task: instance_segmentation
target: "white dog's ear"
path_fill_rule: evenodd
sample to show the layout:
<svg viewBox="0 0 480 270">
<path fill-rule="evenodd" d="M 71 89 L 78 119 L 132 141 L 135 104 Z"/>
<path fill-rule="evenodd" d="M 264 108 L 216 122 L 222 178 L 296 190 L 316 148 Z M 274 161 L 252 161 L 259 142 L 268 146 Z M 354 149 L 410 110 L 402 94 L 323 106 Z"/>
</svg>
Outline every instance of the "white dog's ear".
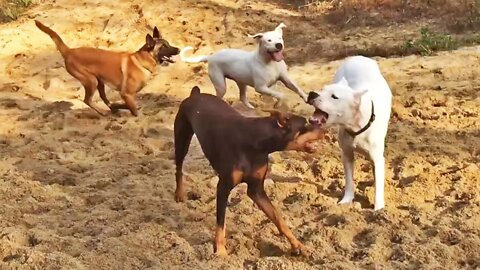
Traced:
<svg viewBox="0 0 480 270">
<path fill-rule="evenodd" d="M 248 37 L 256 39 L 259 39 L 263 37 L 264 33 L 259 33 L 252 35 L 248 34 L 247 33 Z"/>
<path fill-rule="evenodd" d="M 283 30 L 281 30 L 287 26 L 282 22 L 275 28 L 275 31 L 280 33 L 283 34 Z"/>
<path fill-rule="evenodd" d="M 344 78 L 346 77 L 342 77 L 340 81 L 338 81 L 338 84 L 341 85 L 348 86 L 348 81 Z"/>
<path fill-rule="evenodd" d="M 366 90 L 358 90 L 353 93 L 354 101 L 356 105 L 359 105 L 361 101 L 362 96 L 368 92 L 368 89 L 364 89 Z"/>
</svg>

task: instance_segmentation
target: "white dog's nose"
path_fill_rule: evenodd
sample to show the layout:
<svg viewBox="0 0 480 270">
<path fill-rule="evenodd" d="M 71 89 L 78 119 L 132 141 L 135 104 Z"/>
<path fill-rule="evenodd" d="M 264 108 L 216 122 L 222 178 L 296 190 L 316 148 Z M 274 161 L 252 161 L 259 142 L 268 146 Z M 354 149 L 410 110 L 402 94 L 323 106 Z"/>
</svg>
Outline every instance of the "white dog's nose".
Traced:
<svg viewBox="0 0 480 270">
<path fill-rule="evenodd" d="M 284 46 L 280 43 L 276 43 L 275 46 L 278 50 L 281 50 L 283 47 Z"/>
<path fill-rule="evenodd" d="M 313 100 L 319 97 L 319 94 L 313 91 L 311 91 L 311 93 L 310 91 L 307 99 L 307 103 L 313 105 L 312 102 L 313 104 Z"/>
</svg>

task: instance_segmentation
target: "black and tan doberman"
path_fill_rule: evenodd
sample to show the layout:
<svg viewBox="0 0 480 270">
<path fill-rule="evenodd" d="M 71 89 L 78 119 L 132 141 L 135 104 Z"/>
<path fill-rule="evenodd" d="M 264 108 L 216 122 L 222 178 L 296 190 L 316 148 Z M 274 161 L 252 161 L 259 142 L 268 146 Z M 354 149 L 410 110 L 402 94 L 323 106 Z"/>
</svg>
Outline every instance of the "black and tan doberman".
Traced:
<svg viewBox="0 0 480 270">
<path fill-rule="evenodd" d="M 220 98 L 209 94 L 200 93 L 199 87 L 194 87 L 190 96 L 181 103 L 174 125 L 176 174 L 176 185 L 175 200 L 180 203 L 186 200 L 186 194 L 183 181 L 182 165 L 194 133 L 197 137 L 203 151 L 213 168 L 219 174 L 219 180 L 217 188 L 217 223 L 214 247 L 216 255 L 226 255 L 225 240 L 225 215 L 229 193 L 235 186 L 245 182 L 248 186 L 247 194 L 274 223 L 280 232 L 287 237 L 295 253 L 305 253 L 305 248 L 299 240 L 295 237 L 282 218 L 280 214 L 271 203 L 264 189 L 264 181 L 268 168 L 268 155 L 273 152 L 291 150 L 311 152 L 315 149 L 311 143 L 323 137 L 324 131 L 308 124 L 306 119 L 300 116 L 271 111 L 269 117 L 244 117 Z"/>
</svg>

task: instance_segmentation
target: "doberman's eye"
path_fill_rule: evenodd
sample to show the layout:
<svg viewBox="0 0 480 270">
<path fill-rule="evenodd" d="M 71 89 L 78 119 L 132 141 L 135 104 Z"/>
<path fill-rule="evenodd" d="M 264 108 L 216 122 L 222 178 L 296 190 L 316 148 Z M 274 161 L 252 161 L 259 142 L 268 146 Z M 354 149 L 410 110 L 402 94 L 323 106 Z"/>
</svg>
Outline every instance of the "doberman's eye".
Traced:
<svg viewBox="0 0 480 270">
<path fill-rule="evenodd" d="M 334 94 L 333 94 L 330 96 L 334 99 L 338 99 L 338 97 Z"/>
</svg>

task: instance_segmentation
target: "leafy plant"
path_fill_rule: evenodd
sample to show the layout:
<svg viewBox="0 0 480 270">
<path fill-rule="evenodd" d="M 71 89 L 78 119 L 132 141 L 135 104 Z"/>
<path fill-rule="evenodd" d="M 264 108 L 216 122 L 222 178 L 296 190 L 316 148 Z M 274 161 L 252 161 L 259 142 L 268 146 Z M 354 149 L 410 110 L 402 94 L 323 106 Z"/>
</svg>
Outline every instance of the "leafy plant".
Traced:
<svg viewBox="0 0 480 270">
<path fill-rule="evenodd" d="M 448 50 L 453 50 L 459 48 L 459 42 L 453 37 L 447 33 L 437 33 L 433 31 L 427 27 L 423 27 L 420 31 L 421 35 L 419 39 L 415 40 L 407 40 L 403 46 L 403 50 L 407 52 L 416 53 L 423 55 L 432 55 L 435 51 Z"/>
</svg>

